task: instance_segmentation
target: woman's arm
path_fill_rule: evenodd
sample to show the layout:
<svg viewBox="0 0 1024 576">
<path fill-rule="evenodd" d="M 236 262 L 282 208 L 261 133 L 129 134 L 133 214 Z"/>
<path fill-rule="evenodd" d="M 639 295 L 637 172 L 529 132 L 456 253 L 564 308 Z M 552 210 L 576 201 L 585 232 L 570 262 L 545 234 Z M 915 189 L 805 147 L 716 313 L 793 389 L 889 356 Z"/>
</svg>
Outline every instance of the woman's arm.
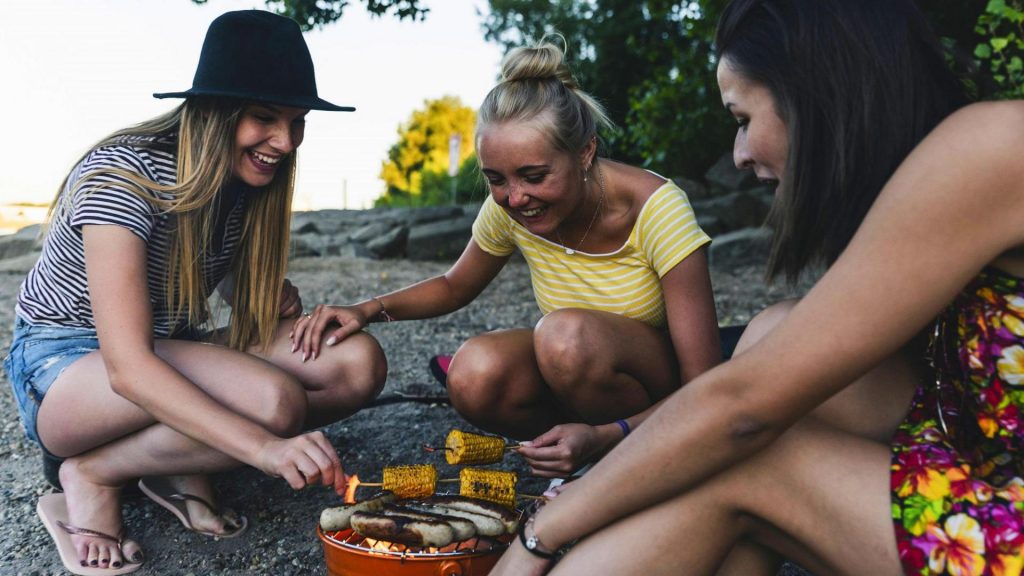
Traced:
<svg viewBox="0 0 1024 576">
<path fill-rule="evenodd" d="M 316 358 L 319 354 L 323 334 L 332 326 L 339 326 L 329 332 L 326 344 L 331 346 L 363 328 L 384 312 L 393 320 L 409 320 L 436 317 L 458 310 L 474 300 L 498 274 L 510 257 L 493 256 L 480 248 L 474 240 L 470 241 L 461 256 L 445 274 L 428 279 L 387 294 L 368 299 L 351 306 L 318 305 L 311 315 L 311 321 L 298 323 L 293 333 L 292 341 L 305 357 Z"/>
<path fill-rule="evenodd" d="M 254 466 L 272 475 L 286 478 L 293 487 L 300 488 L 306 484 L 306 478 L 319 477 L 323 483 L 341 488 L 344 480 L 336 453 L 328 444 L 279 438 L 256 423 L 224 407 L 156 355 L 154 349 L 151 306 L 146 282 L 146 246 L 143 240 L 127 229 L 113 225 L 85 225 L 83 229 L 87 280 L 103 358 L 113 390 L 143 408 L 157 420 L 240 461 Z"/>
<path fill-rule="evenodd" d="M 627 515 L 677 495 L 711 475 L 765 447 L 802 416 L 895 351 L 931 320 L 983 266 L 1024 241 L 1024 165 L 1018 157 L 1024 146 L 1024 103 L 974 105 L 947 118 L 908 158 L 886 186 L 844 254 L 777 328 L 741 356 L 700 376 L 670 397 L 641 427 L 536 516 L 536 534 L 547 549 L 558 547 Z M 527 569 L 511 560 L 496 573 L 525 573 Z"/>
</svg>

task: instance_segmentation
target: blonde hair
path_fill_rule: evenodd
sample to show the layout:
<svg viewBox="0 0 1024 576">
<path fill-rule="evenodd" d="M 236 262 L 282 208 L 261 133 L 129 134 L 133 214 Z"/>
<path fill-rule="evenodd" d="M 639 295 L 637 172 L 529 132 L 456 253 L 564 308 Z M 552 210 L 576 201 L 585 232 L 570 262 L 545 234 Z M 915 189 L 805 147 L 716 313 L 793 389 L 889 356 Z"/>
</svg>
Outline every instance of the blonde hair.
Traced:
<svg viewBox="0 0 1024 576">
<path fill-rule="evenodd" d="M 580 151 L 593 139 L 597 137 L 599 128 L 611 128 L 613 124 L 600 104 L 580 88 L 565 61 L 564 50 L 549 41 L 547 36 L 534 46 L 515 48 L 502 61 L 502 80 L 486 96 L 479 110 L 475 137 L 478 145 L 482 130 L 487 126 L 509 122 L 530 122 L 540 130 L 557 150 L 572 153 Z"/>
<path fill-rule="evenodd" d="M 97 175 L 114 175 L 130 183 L 128 188 L 162 212 L 174 215 L 166 282 L 166 306 L 177 325 L 185 314 L 188 325 L 196 326 L 212 316 L 208 301 L 210 294 L 205 284 L 202 271 L 215 226 L 215 210 L 209 209 L 223 186 L 233 178 L 235 135 L 244 102 L 232 98 L 190 98 L 172 111 L 137 125 L 117 131 L 95 144 L 76 163 L 80 163 L 90 152 L 103 147 L 128 143 L 134 146 L 161 149 L 169 147 L 168 138 L 177 137 L 177 184 L 162 185 L 134 172 L 113 168 L 95 170 L 80 177 L 72 186 L 78 188 Z M 249 196 L 239 245 L 232 264 L 234 281 L 228 337 L 229 347 L 242 350 L 255 343 L 266 348 L 277 326 L 281 288 L 286 270 L 292 197 L 296 167 L 296 154 L 293 150 L 280 163 L 273 181 L 258 193 Z M 61 196 L 71 175 L 62 183 L 48 213 L 48 221 L 62 203 L 70 202 L 73 194 Z M 168 193 L 169 199 L 159 197 L 155 192 Z"/>
</svg>

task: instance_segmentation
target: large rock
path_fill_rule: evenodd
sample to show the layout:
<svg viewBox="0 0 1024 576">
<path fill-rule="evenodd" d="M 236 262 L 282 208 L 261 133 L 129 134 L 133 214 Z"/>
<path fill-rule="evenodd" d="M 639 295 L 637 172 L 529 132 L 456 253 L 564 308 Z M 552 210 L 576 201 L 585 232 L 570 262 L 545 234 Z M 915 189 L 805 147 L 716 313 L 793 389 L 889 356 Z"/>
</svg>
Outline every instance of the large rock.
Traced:
<svg viewBox="0 0 1024 576">
<path fill-rule="evenodd" d="M 374 255 L 379 258 L 389 258 L 400 257 L 404 255 L 406 249 L 406 245 L 410 230 L 408 226 L 397 226 L 387 233 L 372 240 L 366 243 L 366 248 Z"/>
<path fill-rule="evenodd" d="M 433 206 L 420 208 L 411 212 L 405 222 L 410 226 L 425 224 L 442 220 L 450 219 L 460 217 L 466 213 L 462 206 Z"/>
<path fill-rule="evenodd" d="M 756 187 L 759 181 L 752 170 L 740 170 L 736 168 L 731 151 L 721 157 L 705 174 L 705 179 L 708 183 L 728 191 L 743 190 Z"/>
<path fill-rule="evenodd" d="M 770 206 L 770 199 L 765 201 L 763 194 L 751 190 L 733 192 L 712 198 L 693 202 L 693 207 L 699 222 L 703 223 L 708 217 L 713 217 L 722 225 L 722 231 L 733 231 L 749 227 L 756 227 L 762 225 L 768 213 Z"/>
<path fill-rule="evenodd" d="M 383 219 L 366 224 L 351 233 L 347 238 L 352 241 L 365 244 L 375 239 L 388 233 L 399 224 L 398 222 L 390 218 Z"/>
<path fill-rule="evenodd" d="M 13 234 L 0 237 L 0 260 L 20 257 L 35 252 L 41 248 L 41 243 L 36 241 L 41 229 L 41 225 L 37 224 L 22 228 Z"/>
<path fill-rule="evenodd" d="M 413 260 L 449 260 L 457 258 L 464 250 L 472 235 L 472 225 L 476 217 L 472 214 L 467 214 L 458 218 L 412 227 L 410 231 L 406 249 L 406 257 Z"/>
<path fill-rule="evenodd" d="M 739 266 L 756 265 L 764 266 L 767 262 L 770 251 L 771 233 L 767 228 L 747 228 L 719 236 L 713 241 L 709 250 L 709 264 L 711 268 L 720 271 L 727 272 Z"/>
</svg>

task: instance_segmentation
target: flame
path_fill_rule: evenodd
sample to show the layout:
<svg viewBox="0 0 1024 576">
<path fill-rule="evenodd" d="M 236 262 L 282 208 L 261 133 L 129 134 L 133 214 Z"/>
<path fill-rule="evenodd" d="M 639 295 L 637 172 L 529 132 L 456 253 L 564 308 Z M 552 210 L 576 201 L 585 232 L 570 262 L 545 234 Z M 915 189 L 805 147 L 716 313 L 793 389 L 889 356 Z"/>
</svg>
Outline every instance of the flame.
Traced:
<svg viewBox="0 0 1024 576">
<path fill-rule="evenodd" d="M 356 503 L 355 493 L 361 482 L 360 481 L 358 475 L 354 474 L 347 479 L 347 487 L 344 494 L 344 503 L 349 504 Z"/>
</svg>

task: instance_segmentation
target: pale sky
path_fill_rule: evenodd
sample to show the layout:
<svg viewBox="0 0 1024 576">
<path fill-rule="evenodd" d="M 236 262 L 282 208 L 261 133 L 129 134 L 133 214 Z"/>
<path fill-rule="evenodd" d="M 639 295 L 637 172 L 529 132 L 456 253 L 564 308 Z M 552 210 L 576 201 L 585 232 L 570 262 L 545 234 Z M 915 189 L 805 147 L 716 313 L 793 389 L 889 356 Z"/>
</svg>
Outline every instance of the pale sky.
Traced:
<svg viewBox="0 0 1024 576">
<path fill-rule="evenodd" d="M 186 0 L 0 0 L 0 106 L 3 130 L 0 151 L 8 166 L 0 172 L 0 204 L 50 201 L 72 163 L 91 144 L 113 131 L 165 112 L 181 101 L 154 99 L 151 94 L 189 89 L 206 29 L 215 16 L 230 10 L 266 7 L 262 0 L 210 0 L 201 6 Z M 477 10 L 486 11 L 486 0 L 421 0 L 431 11 L 424 22 L 398 21 L 395 17 L 370 18 L 359 0 L 351 0 L 340 21 L 305 35 L 315 64 L 319 96 L 335 104 L 356 106 L 356 113 L 312 111 L 307 119 L 306 138 L 300 149 L 295 210 L 343 207 L 343 190 L 347 182 L 347 208 L 368 208 L 385 187 L 378 176 L 389 147 L 397 141 L 397 129 L 422 102 L 449 94 L 459 96 L 466 105 L 476 108 L 495 81 L 501 54 L 497 46 L 484 42 Z"/>
</svg>

